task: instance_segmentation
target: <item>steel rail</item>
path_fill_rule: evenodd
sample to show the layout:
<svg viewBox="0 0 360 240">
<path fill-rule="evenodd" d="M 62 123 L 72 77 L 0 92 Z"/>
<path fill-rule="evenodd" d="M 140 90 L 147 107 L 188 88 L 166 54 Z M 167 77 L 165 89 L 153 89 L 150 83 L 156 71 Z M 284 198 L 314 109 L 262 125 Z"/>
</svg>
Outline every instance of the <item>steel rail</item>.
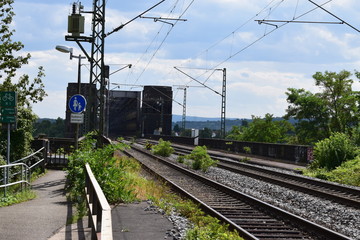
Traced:
<svg viewBox="0 0 360 240">
<path fill-rule="evenodd" d="M 190 171 L 181 167 L 176 164 L 170 162 L 164 158 L 159 157 L 155 156 L 148 152 L 144 150 L 134 146 L 132 146 L 133 149 L 159 161 L 163 164 L 165 164 L 170 167 L 187 175 L 190 180 L 190 177 L 202 182 L 206 182 L 207 185 L 217 189 L 217 190 L 229 195 L 235 199 L 246 202 L 248 204 L 258 206 L 255 208 L 261 209 L 265 212 L 273 212 L 269 215 L 281 217 L 283 219 L 288 219 L 285 221 L 296 225 L 299 229 L 304 230 L 306 229 L 306 232 L 310 232 L 326 239 L 346 239 L 348 240 L 351 239 L 341 234 L 335 232 L 317 224 L 311 222 L 305 219 L 295 215 L 287 212 L 281 209 L 247 195 L 211 180 L 201 176 L 197 175 Z M 239 225 L 230 220 L 223 214 L 217 213 L 220 219 L 228 223 L 231 227 L 236 229 L 240 232 L 242 236 L 246 235 L 249 233 L 254 237 L 246 239 L 257 239 L 256 234 L 256 229 L 252 230 L 255 234 L 250 231 L 241 231 L 245 228 L 243 228 L 240 223 Z M 213 208 L 209 206 L 205 203 L 203 207 L 211 209 L 210 212 L 213 214 L 218 211 Z M 196 199 L 199 197 L 193 196 L 192 199 Z M 201 200 L 200 203 L 204 203 Z M 271 234 L 271 230 L 269 230 Z"/>
<path fill-rule="evenodd" d="M 339 203 L 359 209 L 360 207 L 360 190 L 358 189 L 342 185 L 335 184 L 331 182 L 326 182 L 308 178 L 301 175 L 297 175 L 275 171 L 257 166 L 240 162 L 238 158 L 233 158 L 229 156 L 225 156 L 220 154 L 208 153 L 212 158 L 219 161 L 217 167 L 236 173 L 241 174 L 285 187 L 289 188 L 319 197 L 338 202 Z M 186 148 L 181 148 L 178 146 L 173 148 L 180 154 L 190 153 L 190 150 Z"/>
</svg>

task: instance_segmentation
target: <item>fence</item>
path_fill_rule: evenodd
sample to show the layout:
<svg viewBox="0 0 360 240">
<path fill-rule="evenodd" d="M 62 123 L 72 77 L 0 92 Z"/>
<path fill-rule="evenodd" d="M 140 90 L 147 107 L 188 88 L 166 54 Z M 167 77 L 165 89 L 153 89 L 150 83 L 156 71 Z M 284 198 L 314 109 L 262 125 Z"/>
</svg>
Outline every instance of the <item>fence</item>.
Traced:
<svg viewBox="0 0 360 240">
<path fill-rule="evenodd" d="M 43 147 L 26 157 L 15 161 L 10 164 L 0 166 L 0 169 L 2 169 L 2 175 L 0 175 L 2 184 L 4 185 L 0 185 L 0 188 L 4 188 L 4 196 L 6 196 L 7 188 L 14 185 L 21 184 L 21 190 L 25 189 L 24 188 L 24 184 L 26 186 L 30 185 L 31 171 L 36 168 L 40 166 L 43 171 L 44 169 L 44 165 L 46 157 L 46 149 L 47 148 Z"/>
<path fill-rule="evenodd" d="M 92 172 L 90 167 L 87 163 L 85 167 L 86 172 L 85 187 L 87 206 L 89 210 L 89 225 L 92 229 L 92 240 L 96 239 L 109 240 L 113 240 L 112 232 L 111 209 L 106 199 L 104 194 Z"/>
<path fill-rule="evenodd" d="M 199 138 L 198 145 L 202 146 L 206 146 L 210 149 L 222 150 L 227 151 L 238 153 L 247 154 L 244 149 L 244 147 L 250 147 L 252 155 L 261 157 L 265 158 L 281 160 L 304 164 L 308 163 L 312 161 L 312 147 L 310 146 L 299 145 L 277 144 L 269 143 L 247 142 L 235 141 L 223 139 L 217 139 Z M 161 138 L 164 140 L 173 142 L 181 144 L 194 145 L 194 138 L 186 137 L 167 136 L 155 135 L 146 135 L 145 138 L 153 139 L 157 140 Z"/>
<path fill-rule="evenodd" d="M 32 146 L 34 148 L 41 146 L 45 147 L 47 152 L 47 156 L 45 162 L 45 166 L 48 168 L 62 168 L 67 166 L 69 153 L 70 154 L 73 150 L 74 143 L 74 139 L 68 138 L 48 138 L 44 139 L 37 139 L 33 141 Z"/>
</svg>

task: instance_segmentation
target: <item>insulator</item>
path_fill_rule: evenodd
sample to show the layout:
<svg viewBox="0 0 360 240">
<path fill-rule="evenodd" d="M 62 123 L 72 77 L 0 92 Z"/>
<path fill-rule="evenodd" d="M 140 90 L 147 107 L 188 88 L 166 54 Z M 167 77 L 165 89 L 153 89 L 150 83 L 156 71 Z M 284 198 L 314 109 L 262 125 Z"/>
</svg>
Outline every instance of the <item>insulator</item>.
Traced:
<svg viewBox="0 0 360 240">
<path fill-rule="evenodd" d="M 76 14 L 76 3 L 73 3 L 72 8 L 72 14 Z"/>
</svg>

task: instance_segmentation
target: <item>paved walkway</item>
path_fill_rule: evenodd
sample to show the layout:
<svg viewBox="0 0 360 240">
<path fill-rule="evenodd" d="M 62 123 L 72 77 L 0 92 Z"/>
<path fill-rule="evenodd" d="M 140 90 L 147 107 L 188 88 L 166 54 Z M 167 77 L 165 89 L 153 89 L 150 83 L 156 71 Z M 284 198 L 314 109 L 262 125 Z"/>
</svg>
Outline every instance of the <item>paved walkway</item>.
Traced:
<svg viewBox="0 0 360 240">
<path fill-rule="evenodd" d="M 64 188 L 65 184 L 65 175 L 64 171 L 49 170 L 46 175 L 36 180 L 33 184 L 33 189 L 37 194 L 37 198 L 30 201 L 10 206 L 0 208 L 0 240 L 48 240 L 87 240 L 91 239 L 91 231 L 87 226 L 87 216 L 77 223 L 70 225 L 66 225 L 67 220 L 71 218 L 73 211 L 71 203 L 66 200 Z M 173 226 L 171 222 L 162 215 L 149 211 L 144 211 L 149 205 L 144 202 L 137 204 L 122 204 L 112 209 L 113 239 L 132 240 L 157 240 L 166 239 Z"/>
<path fill-rule="evenodd" d="M 72 215 L 72 208 L 70 203 L 66 199 L 64 190 L 65 180 L 65 175 L 64 171 L 49 170 L 46 175 L 36 180 L 33 184 L 33 190 L 36 191 L 38 197 L 33 200 L 19 204 L 0 208 L 0 239 L 13 240 L 44 240 L 50 237 L 65 225 L 67 221 Z M 70 235 L 70 238 L 62 238 L 65 239 L 73 239 Z"/>
</svg>

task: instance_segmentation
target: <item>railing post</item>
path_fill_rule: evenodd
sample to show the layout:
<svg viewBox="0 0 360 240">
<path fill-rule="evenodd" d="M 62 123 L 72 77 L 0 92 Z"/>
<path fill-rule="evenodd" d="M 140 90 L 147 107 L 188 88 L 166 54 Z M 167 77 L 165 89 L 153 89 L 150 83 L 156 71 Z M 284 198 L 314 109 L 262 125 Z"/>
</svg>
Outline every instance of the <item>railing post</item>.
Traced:
<svg viewBox="0 0 360 240">
<path fill-rule="evenodd" d="M 92 230 L 91 239 L 102 239 L 111 240 L 113 239 L 112 235 L 111 218 L 111 209 L 106 199 L 104 194 L 101 189 L 92 172 L 90 167 L 87 163 L 85 166 L 86 170 L 85 171 L 86 176 L 85 179 L 85 189 L 88 211 L 89 209 L 89 226 Z"/>
</svg>

